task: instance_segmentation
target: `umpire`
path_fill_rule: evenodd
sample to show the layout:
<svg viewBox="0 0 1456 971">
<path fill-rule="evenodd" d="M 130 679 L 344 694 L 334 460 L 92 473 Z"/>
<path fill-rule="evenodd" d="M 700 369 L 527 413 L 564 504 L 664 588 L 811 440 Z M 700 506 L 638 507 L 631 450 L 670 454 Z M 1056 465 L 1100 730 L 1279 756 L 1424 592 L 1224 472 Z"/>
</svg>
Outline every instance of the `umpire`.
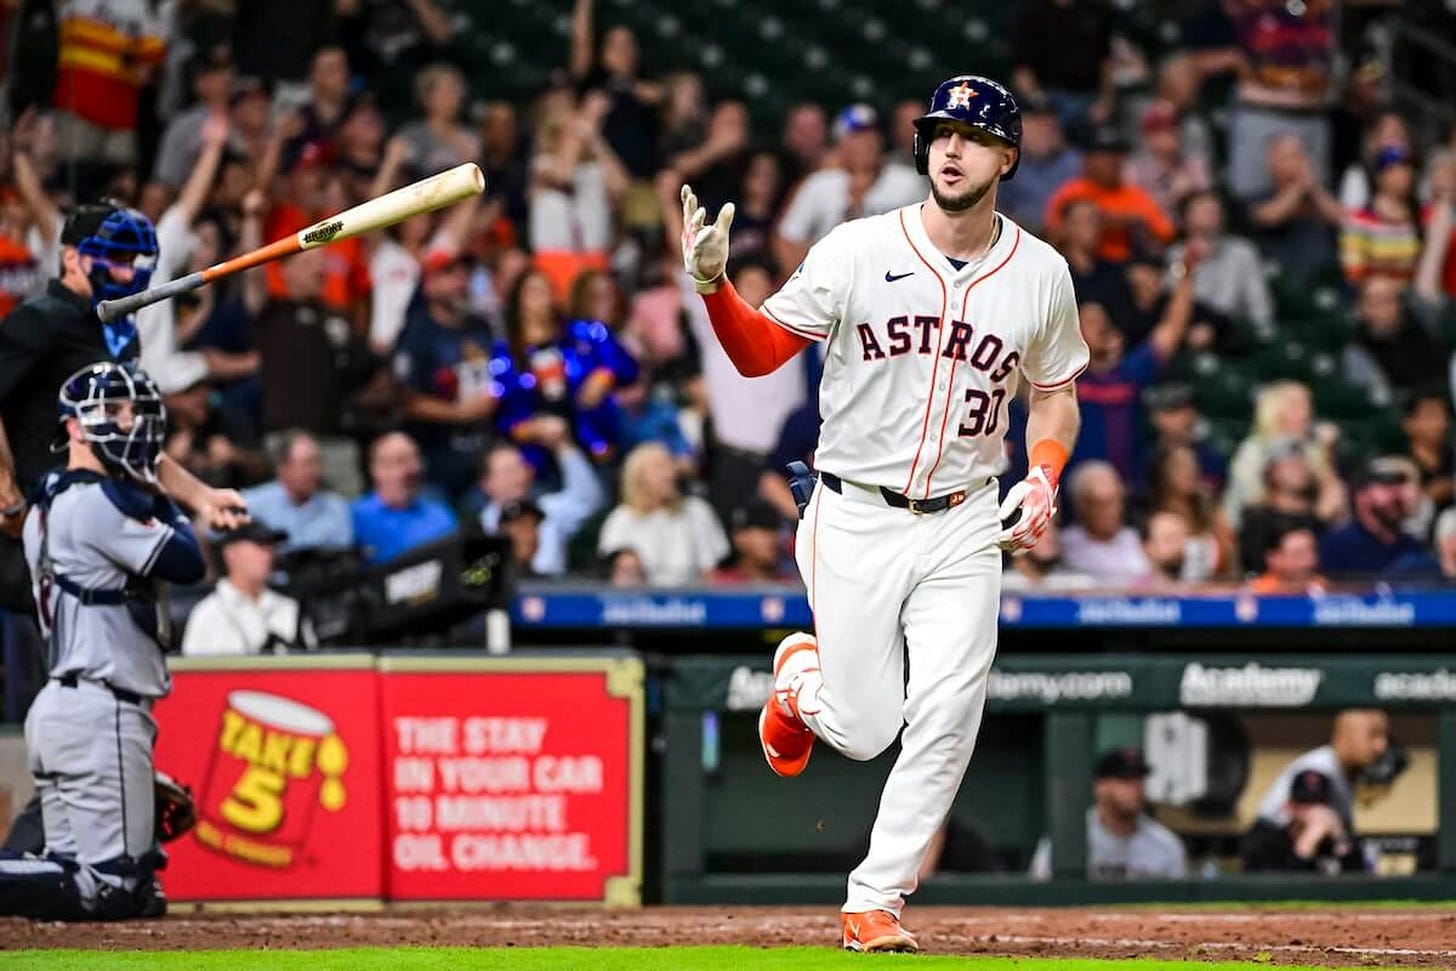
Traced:
<svg viewBox="0 0 1456 971">
<path fill-rule="evenodd" d="M 45 292 L 20 304 L 0 324 L 0 609 L 4 614 L 7 717 L 17 720 L 23 717 L 34 690 L 22 691 L 11 680 L 39 666 L 33 654 L 40 637 L 34 628 L 29 576 L 19 539 L 26 513 L 45 472 L 59 463 L 52 451 L 57 418 L 57 394 L 68 376 L 97 361 L 137 362 L 141 343 L 131 317 L 103 323 L 94 312 L 99 301 L 119 298 L 146 289 L 159 252 L 152 223 L 141 212 L 110 202 L 79 206 L 67 219 L 61 233 L 62 250 L 57 278 L 49 281 Z M 211 488 L 164 455 L 157 472 L 162 490 L 214 529 L 229 529 L 246 521 L 246 503 L 236 491 Z M 6 849 L 39 851 L 43 841 L 38 806 L 33 799 L 5 841 Z M 31 645 L 31 658 L 21 656 L 24 646 Z"/>
</svg>

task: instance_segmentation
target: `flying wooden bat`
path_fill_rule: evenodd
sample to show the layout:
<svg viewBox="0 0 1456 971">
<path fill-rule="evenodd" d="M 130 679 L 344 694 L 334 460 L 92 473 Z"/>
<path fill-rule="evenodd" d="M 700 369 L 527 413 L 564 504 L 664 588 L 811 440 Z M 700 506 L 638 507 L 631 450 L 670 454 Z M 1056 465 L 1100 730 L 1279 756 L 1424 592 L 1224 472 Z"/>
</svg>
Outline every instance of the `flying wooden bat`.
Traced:
<svg viewBox="0 0 1456 971">
<path fill-rule="evenodd" d="M 485 191 L 485 178 L 478 164 L 466 163 L 390 192 L 309 226 L 298 232 L 241 255 L 136 294 L 98 303 L 97 314 L 103 322 L 127 316 L 145 307 L 270 261 L 396 224 L 414 215 L 431 212 L 459 202 Z"/>
</svg>

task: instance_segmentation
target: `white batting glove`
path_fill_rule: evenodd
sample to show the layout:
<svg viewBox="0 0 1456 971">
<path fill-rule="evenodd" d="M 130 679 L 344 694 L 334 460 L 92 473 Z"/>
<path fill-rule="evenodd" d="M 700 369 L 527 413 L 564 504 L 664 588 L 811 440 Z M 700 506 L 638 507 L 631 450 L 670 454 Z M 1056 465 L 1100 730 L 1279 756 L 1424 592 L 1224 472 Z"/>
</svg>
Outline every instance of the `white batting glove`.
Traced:
<svg viewBox="0 0 1456 971">
<path fill-rule="evenodd" d="M 730 202 L 721 207 L 715 223 L 705 226 L 706 212 L 689 186 L 684 184 L 681 191 L 683 214 L 682 251 L 686 271 L 692 279 L 697 293 L 704 294 L 716 292 L 722 284 L 729 250 L 729 229 L 735 213 L 735 205 Z"/>
<path fill-rule="evenodd" d="M 1026 478 L 1011 488 L 997 513 L 1004 526 L 997 538 L 998 546 L 1018 556 L 1036 545 L 1043 535 L 1057 512 L 1058 483 L 1056 474 L 1049 466 L 1041 465 L 1032 468 Z"/>
</svg>

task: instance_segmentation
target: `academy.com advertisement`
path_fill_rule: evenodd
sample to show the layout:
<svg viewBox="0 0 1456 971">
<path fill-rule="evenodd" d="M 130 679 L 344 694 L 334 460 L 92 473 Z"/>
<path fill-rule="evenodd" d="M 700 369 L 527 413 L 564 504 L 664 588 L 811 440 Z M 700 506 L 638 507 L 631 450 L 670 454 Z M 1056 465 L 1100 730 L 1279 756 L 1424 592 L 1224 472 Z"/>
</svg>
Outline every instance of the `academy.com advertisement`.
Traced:
<svg viewBox="0 0 1456 971">
<path fill-rule="evenodd" d="M 157 766 L 192 787 L 199 819 L 194 831 L 167 846 L 166 890 L 172 900 L 520 900 L 635 902 L 640 889 L 642 679 L 640 662 L 603 658 L 522 660 L 343 656 L 185 660 L 175 668 L 173 694 L 158 705 Z"/>
</svg>

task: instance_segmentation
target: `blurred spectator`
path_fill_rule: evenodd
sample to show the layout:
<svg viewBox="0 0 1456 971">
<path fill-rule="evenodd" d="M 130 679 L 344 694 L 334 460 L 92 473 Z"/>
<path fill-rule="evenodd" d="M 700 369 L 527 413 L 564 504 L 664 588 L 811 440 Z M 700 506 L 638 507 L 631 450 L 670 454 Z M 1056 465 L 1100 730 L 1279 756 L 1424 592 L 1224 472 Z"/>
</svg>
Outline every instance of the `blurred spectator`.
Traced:
<svg viewBox="0 0 1456 971">
<path fill-rule="evenodd" d="M 1059 187 L 1078 176 L 1083 168 L 1083 157 L 1080 151 L 1067 145 L 1060 120 L 1046 100 L 1029 99 L 1022 103 L 1023 133 L 1015 179 L 998 185 L 998 209 L 1032 232 L 1042 234 L 1048 202 Z M 1064 213 L 1064 219 L 1070 219 L 1070 213 Z"/>
<path fill-rule="evenodd" d="M 1169 513 L 1180 519 L 1186 528 L 1187 542 L 1180 580 L 1197 583 L 1230 574 L 1235 552 L 1234 536 L 1221 510 L 1206 487 L 1197 452 L 1191 445 L 1169 445 L 1154 453 L 1149 477 L 1150 509 L 1153 513 Z"/>
<path fill-rule="evenodd" d="M 1375 187 L 1371 201 L 1361 210 L 1348 210 L 1340 239 L 1340 258 L 1345 277 L 1350 283 L 1359 283 L 1373 276 L 1389 276 L 1399 280 L 1413 279 L 1420 250 L 1420 238 L 1414 201 L 1414 168 L 1409 152 L 1400 148 L 1387 148 L 1382 151 L 1373 164 Z"/>
<path fill-rule="evenodd" d="M 1453 444 L 1450 432 L 1451 414 L 1449 398 L 1443 393 L 1430 390 L 1418 390 L 1406 400 L 1402 428 L 1408 443 L 1408 456 L 1415 464 L 1419 472 L 1421 490 L 1438 512 L 1451 505 L 1456 491 L 1456 464 L 1453 460 Z"/>
<path fill-rule="evenodd" d="M 1102 214 L 1096 203 L 1089 199 L 1071 201 L 1065 206 L 1057 246 L 1068 263 L 1078 300 L 1098 303 L 1105 308 L 1128 304 L 1132 299 L 1126 295 L 1127 283 L 1123 274 L 1124 264 L 1103 259 L 1098 254 L 1102 230 Z"/>
<path fill-rule="evenodd" d="M 1227 472 L 1228 458 L 1209 443 L 1203 433 L 1204 422 L 1196 406 L 1192 388 L 1185 382 L 1169 382 L 1149 387 L 1142 395 L 1154 437 L 1137 464 L 1136 471 L 1142 475 L 1134 483 L 1140 490 L 1146 483 L 1146 473 L 1152 468 L 1152 458 L 1159 450 L 1185 446 L 1194 450 L 1202 478 L 1203 487 L 1211 496 L 1220 494 Z"/>
<path fill-rule="evenodd" d="M 1111 120 L 1115 92 L 1112 65 L 1112 7 L 1098 0 L 1021 0 L 1014 28 L 1012 87 L 1030 98 L 1046 99 L 1067 129 L 1076 134 Z"/>
<path fill-rule="evenodd" d="M 697 453 L 682 431 L 678 407 L 673 389 L 665 384 L 652 384 L 645 380 L 639 380 L 634 384 L 617 391 L 615 397 L 620 410 L 622 451 L 627 451 L 644 442 L 655 442 L 666 446 L 683 473 L 689 473 L 697 467 Z"/>
<path fill-rule="evenodd" d="M 1258 252 L 1252 243 L 1241 237 L 1226 235 L 1223 205 L 1217 194 L 1209 190 L 1201 190 L 1183 197 L 1179 207 L 1180 222 L 1185 242 L 1171 248 L 1169 255 L 1174 262 L 1184 259 L 1188 244 L 1198 241 L 1206 251 L 1193 274 L 1195 299 L 1220 313 L 1267 328 L 1273 323 L 1273 308 Z"/>
<path fill-rule="evenodd" d="M 1277 850 L 1269 855 L 1293 868 L 1312 869 L 1315 850 L 1326 836 L 1336 842 L 1353 836 L 1354 786 L 1360 776 L 1380 759 L 1389 746 L 1388 717 L 1379 709 L 1346 709 L 1335 716 L 1329 744 L 1305 752 L 1284 768 L 1260 802 L 1255 828 L 1246 839 L 1245 848 L 1251 839 L 1256 849 L 1264 839 Z M 1325 831 L 1319 840 L 1314 833 L 1301 834 L 1302 824 L 1296 824 L 1292 833 L 1289 826 L 1303 813 L 1296 804 L 1326 808 L 1314 821 Z M 1277 852 L 1279 830 L 1298 841 L 1300 849 L 1295 852 L 1298 861 Z M 1264 854 L 1245 852 L 1245 868 L 1250 870 L 1249 858 L 1260 859 Z M 1349 869 L 1363 869 L 1363 863 L 1351 863 Z"/>
<path fill-rule="evenodd" d="M 328 481 L 347 497 L 360 491 L 357 442 L 345 432 L 351 404 L 380 369 L 377 361 L 346 319 L 323 306 L 324 252 L 315 248 L 281 262 L 288 298 L 267 298 L 262 270 L 250 270 L 244 277 L 244 303 L 253 319 L 254 340 L 261 359 L 262 417 L 266 443 L 289 428 L 311 432 L 318 440 Z M 245 204 L 243 248 L 250 249 L 261 244 L 259 193 Z"/>
<path fill-rule="evenodd" d="M 481 157 L 480 139 L 460 122 L 466 94 L 466 81 L 459 70 L 447 64 L 432 64 L 419 73 L 414 80 L 415 95 L 424 115 L 422 119 L 402 128 L 396 137 L 403 141 L 407 147 L 408 169 L 415 180 Z"/>
<path fill-rule="evenodd" d="M 1245 202 L 1258 198 L 1270 188 L 1263 156 L 1271 137 L 1289 132 L 1299 138 L 1312 160 L 1319 183 L 1330 184 L 1330 124 L 1327 111 L 1334 72 L 1335 42 L 1333 4 L 1270 5 L 1259 0 L 1225 0 L 1223 7 L 1233 26 L 1235 44 L 1241 56 L 1221 62 L 1237 73 L 1235 103 L 1228 130 L 1229 159 L 1228 182 L 1234 197 Z"/>
<path fill-rule="evenodd" d="M 198 380 L 190 386 L 164 394 L 164 402 L 168 415 L 168 434 L 165 449 L 166 454 L 208 485 L 220 488 L 241 488 L 260 482 L 267 475 L 267 463 L 251 426 L 245 418 L 215 400 L 215 392 L 205 380 Z"/>
<path fill-rule="evenodd" d="M 480 164 L 487 179 L 487 198 L 498 198 L 503 201 L 505 217 L 509 220 L 514 234 L 519 234 L 528 223 L 527 192 L 528 174 L 520 123 L 516 107 L 508 101 L 493 100 L 486 103 L 480 111 L 478 128 L 481 142 Z"/>
<path fill-rule="evenodd" d="M 1433 550 L 1407 554 L 1395 562 L 1387 573 L 1387 578 L 1394 580 L 1438 582 L 1448 584 L 1456 582 L 1456 509 L 1448 508 L 1436 517 L 1432 533 L 1433 539 Z"/>
<path fill-rule="evenodd" d="M 1375 276 L 1364 279 L 1359 286 L 1357 312 L 1359 331 L 1355 339 L 1344 348 L 1342 366 L 1345 380 L 1369 389 L 1377 395 L 1388 397 L 1393 391 L 1440 386 L 1448 375 L 1450 353 L 1443 341 L 1431 332 L 1421 317 L 1418 305 L 1405 298 L 1407 289 L 1398 279 L 1387 276 Z"/>
<path fill-rule="evenodd" d="M 409 83 L 421 67 L 439 57 L 463 25 L 456 10 L 462 6 L 455 0 L 336 0 L 334 7 L 338 36 L 348 51 L 350 61 L 371 83 L 371 89 L 378 92 L 392 113 L 405 108 L 411 92 Z"/>
<path fill-rule="evenodd" d="M 400 432 L 392 432 L 381 436 L 370 445 L 368 459 L 372 491 L 351 504 L 351 515 L 356 543 L 362 548 L 365 562 L 372 565 L 386 563 L 416 548 L 457 532 L 456 517 L 444 503 L 421 496 L 423 472 L 419 449 L 408 436 Z"/>
<path fill-rule="evenodd" d="M 600 91 L 586 95 L 579 107 L 569 103 L 552 103 L 539 123 L 530 173 L 528 242 L 537 268 L 548 275 L 556 299 L 565 302 L 572 281 L 585 269 L 606 269 L 613 236 L 613 203 L 627 191 L 629 174 L 602 135 L 602 124 L 611 103 Z"/>
<path fill-rule="evenodd" d="M 1065 529 L 1062 534 L 1063 562 L 1067 568 L 1093 576 L 1104 586 L 1129 585 L 1149 575 L 1152 567 L 1145 555 L 1137 533 L 1125 520 L 1126 496 L 1123 481 L 1115 467 L 1106 461 L 1090 460 L 1080 464 L 1070 476 L 1068 489 L 1076 514 L 1076 524 Z"/>
<path fill-rule="evenodd" d="M 632 298 L 627 323 L 619 336 L 634 358 L 650 373 L 684 356 L 687 350 L 683 320 L 685 307 L 683 289 L 678 278 L 682 268 L 681 256 L 678 250 L 670 250 L 645 269 L 640 288 Z"/>
<path fill-rule="evenodd" d="M 243 655 L 278 654 L 318 646 L 311 625 L 302 615 L 297 600 L 267 588 L 274 571 L 276 547 L 289 537 L 255 522 L 222 534 L 216 541 L 225 571 L 212 592 L 196 604 L 190 612 L 182 644 L 183 655 Z"/>
<path fill-rule="evenodd" d="M 1173 212 L 1190 193 L 1210 190 L 1212 182 L 1206 157 L 1185 151 L 1178 112 L 1172 102 L 1162 98 L 1153 100 L 1144 110 L 1140 122 L 1141 144 L 1126 164 L 1125 178 L 1129 184 L 1143 188 L 1164 212 Z"/>
<path fill-rule="evenodd" d="M 455 499 L 470 485 L 490 432 L 490 423 L 505 389 L 492 369 L 494 337 L 487 322 L 468 313 L 467 275 L 464 259 L 447 251 L 437 251 L 426 257 L 421 288 L 423 303 L 413 310 L 396 346 L 393 362 L 394 379 L 398 382 L 407 431 L 420 447 L 425 461 L 427 482 Z"/>
<path fill-rule="evenodd" d="M 291 430 L 279 435 L 272 451 L 277 479 L 249 489 L 243 493 L 250 513 L 255 520 L 276 531 L 287 534 L 281 545 L 286 550 L 312 549 L 345 549 L 354 544 L 353 526 L 349 506 L 344 498 L 326 488 L 322 458 L 317 440 L 306 432 Z"/>
<path fill-rule="evenodd" d="M 346 52 L 340 47 L 328 44 L 313 54 L 309 70 L 307 95 L 286 131 L 289 138 L 284 150 L 283 164 L 285 169 L 291 168 L 304 158 L 325 160 L 333 158 L 336 150 L 336 135 L 345 118 L 350 102 L 350 68 Z M 280 100 L 287 104 L 286 94 L 281 93 L 275 97 L 275 108 Z"/>
<path fill-rule="evenodd" d="M 539 506 L 528 498 L 507 503 L 499 508 L 494 531 L 510 540 L 512 561 L 518 577 L 530 579 L 539 575 L 534 565 L 542 547 L 541 531 L 545 516 Z"/>
<path fill-rule="evenodd" d="M 895 104 L 891 112 L 886 132 L 888 138 L 887 151 L 887 168 L 900 168 L 907 174 L 915 174 L 914 152 L 915 120 L 925 112 L 924 102 L 918 99 L 902 99 Z M 1004 209 L 1004 199 L 998 195 L 998 208 Z M 1025 120 L 1026 107 L 1023 103 L 1021 109 Z M 1021 149 L 1025 150 L 1024 130 Z"/>
<path fill-rule="evenodd" d="M 804 102 L 792 106 L 785 116 L 780 153 L 784 166 L 784 179 L 786 186 L 795 186 L 805 177 L 819 168 L 823 162 L 828 149 L 828 123 L 823 107 L 811 102 Z"/>
<path fill-rule="evenodd" d="M 1433 153 L 1427 167 L 1429 196 L 1422 217 L 1425 234 L 1425 242 L 1418 265 L 1415 286 L 1417 295 L 1428 304 L 1439 306 L 1449 299 L 1456 299 L 1456 148 L 1442 147 Z"/>
<path fill-rule="evenodd" d="M 1297 135 L 1287 133 L 1273 137 L 1267 149 L 1267 165 L 1270 188 L 1264 193 L 1250 200 L 1249 213 L 1255 240 L 1264 254 L 1279 262 L 1280 273 L 1297 283 L 1310 281 L 1337 262 L 1336 231 L 1344 224 L 1345 210 L 1318 179 L 1312 161 Z"/>
<path fill-rule="evenodd" d="M 1072 592 L 1090 589 L 1099 584 L 1094 577 L 1066 568 L 1063 563 L 1060 528 L 1053 520 L 1038 542 L 1022 555 L 1004 557 L 1002 589 L 1011 592 Z"/>
<path fill-rule="evenodd" d="M 334 165 L 346 177 L 355 200 L 360 201 L 374 196 L 373 182 L 385 159 L 385 139 L 387 132 L 385 121 L 371 92 L 365 92 L 352 99 L 336 129 L 334 145 Z"/>
<path fill-rule="evenodd" d="M 821 418 L 816 394 L 811 396 L 809 400 L 785 419 L 780 429 L 778 442 L 764 463 L 759 479 L 757 493 L 759 498 L 774 508 L 784 520 L 795 522 L 799 517 L 797 503 L 790 488 L 787 468 L 790 462 L 803 462 L 810 469 L 814 469 L 814 453 L 817 448 Z"/>
<path fill-rule="evenodd" d="M 1126 260 L 1135 246 L 1154 248 L 1172 241 L 1175 229 L 1168 216 L 1145 189 L 1123 182 L 1127 144 L 1115 129 L 1101 127 L 1094 135 L 1086 150 L 1081 174 L 1060 186 L 1048 201 L 1045 218 L 1046 230 L 1053 235 L 1059 234 L 1066 207 L 1072 202 L 1085 199 L 1095 202 L 1103 215 L 1103 229 L 1097 255 L 1116 262 Z"/>
<path fill-rule="evenodd" d="M 1331 453 L 1331 443 L 1337 432 L 1329 426 L 1315 426 L 1310 390 L 1296 381 L 1274 381 L 1263 387 L 1256 398 L 1252 431 L 1236 449 L 1230 463 L 1230 471 L 1223 498 L 1224 511 L 1234 528 L 1238 529 L 1244 507 L 1264 493 L 1265 472 L 1272 447 L 1293 441 L 1298 444 L 1310 466 L 1322 496 L 1328 479 L 1335 474 Z"/>
<path fill-rule="evenodd" d="M 623 464 L 621 488 L 622 502 L 604 520 L 598 544 L 603 555 L 627 547 L 634 549 L 642 561 L 647 581 L 654 586 L 675 586 L 700 582 L 729 552 L 728 541 L 710 505 L 695 496 L 680 493 L 671 456 L 660 444 L 642 444 L 628 454 Z"/>
<path fill-rule="evenodd" d="M 1374 174 L 1381 156 L 1389 149 L 1409 154 L 1412 149 L 1409 128 L 1404 118 L 1393 110 L 1379 111 L 1365 126 L 1361 138 L 1359 157 L 1348 165 L 1340 177 L 1338 187 L 1338 202 L 1344 210 L 1358 211 L 1368 207 L 1374 194 L 1375 179 Z"/>
<path fill-rule="evenodd" d="M 73 163 L 114 168 L 133 165 L 137 159 L 137 134 L 140 92 L 154 80 L 167 51 L 166 26 L 162 9 L 144 0 L 116 0 L 100 4 L 91 0 L 57 0 L 55 6 L 60 42 L 53 117 L 61 157 Z M 88 171 L 88 178 L 77 194 L 87 198 L 101 186 L 94 173 Z"/>
<path fill-rule="evenodd" d="M 1265 534 L 1263 553 L 1263 572 L 1249 584 L 1251 592 L 1266 595 L 1312 596 L 1324 592 L 1328 583 L 1319 573 L 1318 537 L 1306 524 L 1293 518 L 1272 524 Z"/>
<path fill-rule="evenodd" d="M 651 179 L 658 161 L 656 153 L 658 122 L 656 111 L 664 96 L 662 85 L 643 76 L 640 62 L 640 49 L 636 36 L 628 26 L 613 25 L 602 32 L 599 50 L 594 59 L 592 51 L 594 0 L 575 0 L 569 73 L 581 92 L 601 92 L 608 98 L 603 130 L 606 140 L 634 180 Z"/>
<path fill-rule="evenodd" d="M 1382 459 L 1374 459 L 1360 471 L 1351 486 L 1353 516 L 1349 522 L 1325 534 L 1320 543 L 1320 561 L 1326 574 L 1333 578 L 1371 577 L 1383 573 L 1405 555 L 1422 552 L 1421 544 L 1402 530 L 1403 523 L 1415 510 L 1410 507 L 1404 487 L 1410 484 L 1405 469 Z"/>
<path fill-rule="evenodd" d="M 1146 518 L 1140 531 L 1143 553 L 1151 569 L 1145 577 L 1138 578 L 1135 585 L 1146 585 L 1155 589 L 1173 587 L 1183 583 L 1189 566 L 1190 532 L 1188 522 L 1175 512 L 1155 511 Z"/>
<path fill-rule="evenodd" d="M 660 158 L 669 160 L 702 146 L 707 137 L 707 101 L 701 74 L 688 70 L 670 72 L 663 79 L 663 98 L 659 122 Z"/>
<path fill-rule="evenodd" d="M 1245 573 L 1260 573 L 1264 568 L 1264 554 L 1274 534 L 1286 525 L 1294 524 L 1307 529 L 1318 538 L 1332 523 L 1345 516 L 1347 497 L 1343 483 L 1331 471 L 1318 476 L 1309 445 L 1297 438 L 1272 441 L 1266 451 L 1259 500 L 1242 508 L 1239 532 L 1240 560 Z"/>
<path fill-rule="evenodd" d="M 372 285 L 370 294 L 369 341 L 372 350 L 379 355 L 389 355 L 404 328 L 407 313 L 415 299 L 421 275 L 421 267 L 433 223 L 430 214 L 417 214 L 385 230 L 379 237 L 370 256 L 368 270 Z"/>
<path fill-rule="evenodd" d="M 174 188 L 180 188 L 195 164 L 204 144 L 203 125 L 212 117 L 226 118 L 229 111 L 233 80 L 231 50 L 224 45 L 205 49 L 194 56 L 187 69 L 196 104 L 174 116 L 168 124 L 157 152 L 153 170 L 153 178 Z"/>
<path fill-rule="evenodd" d="M 761 150 L 749 153 L 742 179 L 741 191 L 736 194 L 736 209 L 733 233 L 732 255 L 735 261 L 757 261 L 770 265 L 774 258 L 772 249 L 773 229 L 779 218 L 784 187 L 778 156 L 773 152 Z"/>
<path fill-rule="evenodd" d="M 622 548 L 603 555 L 607 565 L 607 580 L 611 587 L 637 587 L 644 586 L 648 583 L 642 559 L 633 548 Z"/>
<path fill-rule="evenodd" d="M 503 387 L 498 426 L 520 447 L 538 471 L 547 466 L 555 426 L 539 419 L 554 418 L 566 422 L 569 433 L 595 460 L 602 461 L 614 453 L 620 433 L 620 418 L 613 393 L 616 388 L 634 383 L 640 374 L 636 363 L 602 322 L 583 320 L 562 321 L 556 311 L 547 275 L 535 269 L 520 276 L 508 299 L 506 311 L 507 340 L 497 342 L 491 373 Z"/>
<path fill-rule="evenodd" d="M 789 200 L 778 227 L 774 250 L 779 266 L 787 269 L 799 266 L 811 246 L 843 221 L 887 212 L 924 200 L 928 193 L 927 179 L 908 169 L 886 166 L 878 116 L 871 106 L 856 103 L 843 109 L 834 124 L 836 167 L 822 169 L 806 177 Z"/>
<path fill-rule="evenodd" d="M 1106 752 L 1097 761 L 1092 804 L 1087 813 L 1087 877 L 1094 880 L 1151 879 L 1180 879 L 1187 876 L 1187 855 L 1180 838 L 1148 813 L 1144 781 L 1151 771 L 1140 750 L 1129 747 Z M 1049 838 L 1043 838 L 1036 850 L 1030 873 L 1033 878 L 1046 879 L 1051 875 L 1052 846 Z"/>
<path fill-rule="evenodd" d="M 528 502 L 539 512 L 541 520 L 537 527 L 538 546 L 532 560 L 534 574 L 553 577 L 566 571 L 567 546 L 570 539 L 604 503 L 603 491 L 592 466 L 570 440 L 563 423 L 557 422 L 552 443 L 556 465 L 561 472 L 562 488 L 554 492 L 538 493 L 535 469 L 526 461 L 518 448 L 506 442 L 497 443 L 483 458 L 479 489 L 484 502 L 479 513 L 480 525 L 485 532 L 498 532 L 503 509 L 514 503 Z"/>
<path fill-rule="evenodd" d="M 749 110 L 741 100 L 723 100 L 714 106 L 708 121 L 705 137 L 697 144 L 668 158 L 668 168 L 659 174 L 658 181 L 667 183 L 667 189 L 675 195 L 683 182 L 691 182 L 696 189 L 701 188 L 700 201 L 710 211 L 715 211 L 728 201 L 738 201 L 746 164 L 750 130 Z M 739 253 L 735 235 L 734 256 Z"/>
<path fill-rule="evenodd" d="M 1281 809 L 1285 820 L 1283 824 L 1259 818 L 1240 844 L 1240 856 L 1244 872 L 1317 870 L 1330 875 L 1346 872 L 1362 872 L 1365 868 L 1364 857 L 1347 824 L 1332 806 L 1333 785 L 1329 777 L 1314 769 L 1306 769 L 1295 775 L 1288 786 L 1288 796 Z"/>
<path fill-rule="evenodd" d="M 780 538 L 783 521 L 774 508 L 762 502 L 754 502 L 734 510 L 729 522 L 729 532 L 733 555 L 731 563 L 712 572 L 710 581 L 717 584 L 774 583 L 798 579 L 797 570 L 786 561 Z"/>
<path fill-rule="evenodd" d="M 1192 276 L 1186 269 L 1178 278 L 1162 318 L 1145 341 L 1126 352 L 1127 341 L 1100 304 L 1083 302 L 1079 307 L 1081 330 L 1090 350 L 1090 365 L 1077 382 L 1082 425 L 1073 456 L 1073 463 L 1089 459 L 1109 460 L 1125 482 L 1137 479 L 1135 464 L 1141 453 L 1138 438 L 1141 432 L 1141 401 L 1144 388 L 1153 383 L 1182 344 L 1192 313 Z"/>
</svg>

